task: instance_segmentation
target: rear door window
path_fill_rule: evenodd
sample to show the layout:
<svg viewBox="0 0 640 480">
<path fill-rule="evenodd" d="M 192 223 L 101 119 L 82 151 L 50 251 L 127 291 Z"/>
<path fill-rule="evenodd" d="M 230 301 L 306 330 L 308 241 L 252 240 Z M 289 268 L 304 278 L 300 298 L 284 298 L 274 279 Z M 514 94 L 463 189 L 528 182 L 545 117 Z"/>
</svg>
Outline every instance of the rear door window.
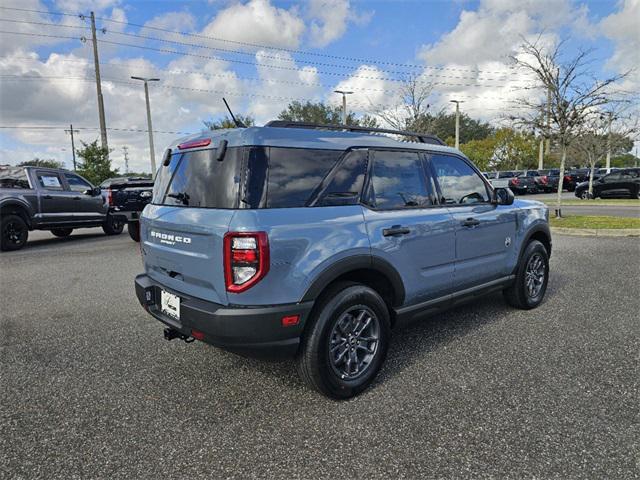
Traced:
<svg viewBox="0 0 640 480">
<path fill-rule="evenodd" d="M 228 148 L 223 161 L 217 161 L 216 156 L 216 150 L 202 150 L 173 155 L 170 164 L 166 167 L 162 167 L 154 189 L 154 203 L 175 206 L 207 208 L 237 208 L 238 201 L 239 171 L 238 148 Z"/>
<path fill-rule="evenodd" d="M 267 192 L 267 208 L 276 208 L 304 207 L 322 181 L 339 159 L 344 151 L 330 150 L 286 148 L 270 147 L 269 152 L 269 166 Z"/>
<path fill-rule="evenodd" d="M 368 153 L 366 150 L 356 150 L 347 153 L 336 170 L 330 175 L 330 179 L 327 186 L 323 190 L 317 206 L 347 205 L 358 204 L 367 169 Z"/>
<path fill-rule="evenodd" d="M 60 191 L 64 190 L 61 178 L 59 174 L 52 172 L 48 172 L 38 171 L 36 175 L 39 183 L 42 188 L 47 190 Z"/>
</svg>

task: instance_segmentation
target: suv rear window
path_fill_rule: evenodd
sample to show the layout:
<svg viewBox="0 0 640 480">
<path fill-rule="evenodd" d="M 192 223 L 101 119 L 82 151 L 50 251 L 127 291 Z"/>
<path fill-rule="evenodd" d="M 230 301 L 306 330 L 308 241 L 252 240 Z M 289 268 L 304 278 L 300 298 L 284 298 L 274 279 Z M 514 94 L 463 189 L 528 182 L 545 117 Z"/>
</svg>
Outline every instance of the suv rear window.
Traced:
<svg viewBox="0 0 640 480">
<path fill-rule="evenodd" d="M 155 185 L 153 203 L 165 205 L 206 208 L 237 208 L 238 202 L 239 176 L 239 148 L 228 148 L 223 161 L 216 160 L 216 149 L 204 150 L 174 154 L 169 165 L 161 167 Z"/>
</svg>

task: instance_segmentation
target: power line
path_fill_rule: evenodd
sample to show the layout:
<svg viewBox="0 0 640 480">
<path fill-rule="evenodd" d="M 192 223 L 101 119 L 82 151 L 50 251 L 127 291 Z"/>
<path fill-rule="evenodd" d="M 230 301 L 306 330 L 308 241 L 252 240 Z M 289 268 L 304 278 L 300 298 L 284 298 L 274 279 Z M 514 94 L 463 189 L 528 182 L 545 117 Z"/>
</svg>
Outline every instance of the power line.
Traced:
<svg viewBox="0 0 640 480">
<path fill-rule="evenodd" d="M 469 69 L 450 67 L 441 67 L 399 62 L 393 62 L 375 59 L 343 56 L 275 46 L 227 39 L 206 35 L 172 30 L 155 26 L 147 25 L 101 17 L 95 17 L 102 21 L 130 26 L 138 28 L 152 30 L 179 35 L 186 36 L 251 47 L 261 49 L 267 49 L 287 52 L 292 54 L 323 57 L 338 60 L 360 63 L 370 63 L 415 69 L 423 69 L 444 70 L 466 72 L 481 72 L 494 74 L 505 73 L 498 71 L 491 71 L 479 69 Z M 515 67 L 507 67 L 512 70 Z"/>
<path fill-rule="evenodd" d="M 36 13 L 48 15 L 65 16 L 69 16 L 76 17 L 79 15 L 63 12 L 56 12 L 46 11 L 31 9 L 20 8 L 14 7 L 0 6 L 0 9 L 16 11 L 32 13 Z"/>
<path fill-rule="evenodd" d="M 12 125 L 6 126 L 0 126 L 0 129 L 12 129 L 35 130 L 59 130 L 64 129 L 68 126 L 32 126 Z M 107 127 L 107 130 L 145 133 L 149 131 L 146 129 L 120 128 L 116 127 Z M 163 131 L 153 130 L 154 133 L 184 135 L 189 135 L 193 132 L 167 131 Z M 73 126 L 74 130 L 100 130 L 100 127 L 83 127 Z"/>
<path fill-rule="evenodd" d="M 43 26 L 47 26 L 63 28 L 72 28 L 85 29 L 89 29 L 89 27 L 85 25 L 58 24 L 54 23 L 46 22 L 40 22 L 20 20 L 0 18 L 0 22 L 19 24 L 23 24 Z"/>
</svg>

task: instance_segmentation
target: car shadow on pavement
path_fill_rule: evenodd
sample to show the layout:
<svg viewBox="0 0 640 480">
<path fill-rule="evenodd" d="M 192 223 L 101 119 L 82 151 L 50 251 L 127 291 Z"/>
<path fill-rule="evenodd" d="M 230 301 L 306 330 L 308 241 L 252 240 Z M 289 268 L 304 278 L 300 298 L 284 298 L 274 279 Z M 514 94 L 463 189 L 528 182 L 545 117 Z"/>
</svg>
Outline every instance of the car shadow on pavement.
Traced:
<svg viewBox="0 0 640 480">
<path fill-rule="evenodd" d="M 95 239 L 102 238 L 106 239 L 111 238 L 102 233 L 85 233 L 83 234 L 71 235 L 67 237 L 54 237 L 29 240 L 21 251 L 23 252 L 28 249 L 57 246 L 70 243 L 77 243 L 83 240 Z"/>
</svg>

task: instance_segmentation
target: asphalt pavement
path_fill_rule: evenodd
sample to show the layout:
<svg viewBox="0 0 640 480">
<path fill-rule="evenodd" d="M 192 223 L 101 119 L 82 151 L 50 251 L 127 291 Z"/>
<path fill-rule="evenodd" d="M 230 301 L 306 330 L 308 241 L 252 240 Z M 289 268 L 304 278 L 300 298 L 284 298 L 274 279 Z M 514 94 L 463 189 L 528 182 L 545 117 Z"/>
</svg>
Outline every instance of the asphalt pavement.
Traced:
<svg viewBox="0 0 640 480">
<path fill-rule="evenodd" d="M 555 236 L 549 288 L 545 302 L 535 311 L 520 311 L 507 307 L 498 294 L 395 331 L 386 365 L 372 388 L 349 402 L 332 402 L 305 388 L 297 378 L 292 363 L 271 363 L 246 359 L 197 342 L 163 341 L 161 325 L 142 310 L 134 296 L 133 276 L 142 270 L 138 247 L 126 234 L 107 238 L 98 230 L 89 230 L 60 240 L 39 232 L 23 251 L 0 254 L 0 478 L 307 478 L 636 478 L 640 475 L 639 374 L 640 329 L 638 283 L 640 244 L 635 238 L 587 238 Z"/>
<path fill-rule="evenodd" d="M 594 201 L 589 205 L 562 205 L 562 211 L 564 215 L 586 215 L 609 216 L 640 218 L 640 204 L 637 203 L 628 205 L 600 205 L 598 201 Z M 537 200 L 547 203 L 551 212 L 553 212 L 557 194 L 553 193 L 543 194 L 518 195 L 517 198 L 527 200 Z M 563 201 L 570 200 L 578 200 L 572 192 L 563 192 L 562 197 Z"/>
</svg>

